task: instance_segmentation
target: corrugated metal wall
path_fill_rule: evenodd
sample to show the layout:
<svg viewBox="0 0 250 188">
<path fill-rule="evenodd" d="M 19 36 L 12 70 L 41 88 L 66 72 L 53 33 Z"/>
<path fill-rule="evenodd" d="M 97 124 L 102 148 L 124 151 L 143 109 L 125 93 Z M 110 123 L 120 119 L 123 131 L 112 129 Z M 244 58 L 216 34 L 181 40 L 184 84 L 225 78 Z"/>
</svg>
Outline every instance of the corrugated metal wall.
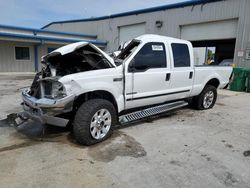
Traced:
<svg viewBox="0 0 250 188">
<path fill-rule="evenodd" d="M 28 43 L 16 42 L 0 41 L 0 72 L 34 72 L 34 48 L 32 44 Z M 15 46 L 28 47 L 30 48 L 30 60 L 16 60 L 15 57 Z"/>
<path fill-rule="evenodd" d="M 38 53 L 37 56 L 38 70 L 42 69 L 41 68 L 41 57 L 47 54 L 48 52 L 48 48 L 57 48 L 66 44 L 62 43 L 61 45 L 57 44 L 35 44 L 22 42 L 10 41 L 1 41 L 0 39 L 0 72 L 34 72 L 35 70 L 35 59 L 34 54 L 35 56 L 34 50 L 34 46 L 37 45 L 37 49 Z M 30 60 L 16 60 L 15 57 L 15 46 L 25 47 L 29 47 L 30 49 Z"/>
<path fill-rule="evenodd" d="M 120 17 L 97 21 L 79 22 L 67 23 L 53 24 L 45 29 L 84 33 L 93 33 L 97 34 L 99 39 L 104 39 L 109 41 L 108 45 L 106 49 L 108 51 L 116 50 L 119 45 L 119 27 L 121 26 L 146 22 L 146 33 L 152 33 L 179 38 L 181 37 L 181 27 L 185 25 L 218 21 L 234 19 L 238 20 L 237 32 L 234 61 L 240 66 L 250 66 L 250 61 L 245 60 L 243 57 L 238 57 L 238 51 L 250 47 L 250 9 L 250 0 L 226 0 L 224 1 L 214 2 L 201 5 L 190 6 L 149 13 Z M 163 21 L 163 26 L 159 29 L 154 25 L 157 20 Z"/>
</svg>

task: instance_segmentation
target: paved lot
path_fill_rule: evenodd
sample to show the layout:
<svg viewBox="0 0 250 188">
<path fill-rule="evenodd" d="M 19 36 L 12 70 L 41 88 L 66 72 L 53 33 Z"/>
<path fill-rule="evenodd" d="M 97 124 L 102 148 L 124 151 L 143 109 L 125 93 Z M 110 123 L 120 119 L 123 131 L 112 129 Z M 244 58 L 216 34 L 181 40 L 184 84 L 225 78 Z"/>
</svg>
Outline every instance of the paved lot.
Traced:
<svg viewBox="0 0 250 188">
<path fill-rule="evenodd" d="M 32 81 L 28 75 L 10 76 L 0 75 L 0 183 L 1 187 L 125 187 L 226 187 L 250 187 L 250 157 L 246 151 L 250 150 L 250 94 L 221 91 L 217 104 L 212 110 L 200 111 L 184 108 L 150 121 L 137 123 L 132 126 L 117 129 L 111 138 L 104 142 L 91 147 L 86 147 L 78 145 L 69 131 L 63 128 L 41 125 L 30 121 L 18 127 L 13 126 L 14 113 L 20 111 L 20 89 L 29 85 Z"/>
</svg>

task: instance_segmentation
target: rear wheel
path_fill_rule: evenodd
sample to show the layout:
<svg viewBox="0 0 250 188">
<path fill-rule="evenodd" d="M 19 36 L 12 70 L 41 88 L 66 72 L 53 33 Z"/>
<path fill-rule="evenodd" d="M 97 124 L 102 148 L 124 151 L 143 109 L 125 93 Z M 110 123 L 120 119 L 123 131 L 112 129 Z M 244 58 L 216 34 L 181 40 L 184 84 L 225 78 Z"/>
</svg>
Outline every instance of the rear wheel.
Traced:
<svg viewBox="0 0 250 188">
<path fill-rule="evenodd" d="M 117 118 L 115 109 L 113 105 L 113 104 L 106 100 L 100 99 L 92 99 L 82 104 L 76 113 L 74 122 L 73 127 L 74 136 L 79 143 L 85 145 L 91 145 L 102 141 L 106 139 L 112 134 L 112 130 L 113 126 L 116 122 L 116 118 Z"/>
<path fill-rule="evenodd" d="M 216 101 L 217 97 L 217 91 L 216 87 L 215 87 L 211 85 L 207 85 L 203 90 L 198 96 L 194 97 L 192 102 L 194 107 L 195 107 L 200 110 L 204 110 L 209 109 L 213 107 Z"/>
</svg>

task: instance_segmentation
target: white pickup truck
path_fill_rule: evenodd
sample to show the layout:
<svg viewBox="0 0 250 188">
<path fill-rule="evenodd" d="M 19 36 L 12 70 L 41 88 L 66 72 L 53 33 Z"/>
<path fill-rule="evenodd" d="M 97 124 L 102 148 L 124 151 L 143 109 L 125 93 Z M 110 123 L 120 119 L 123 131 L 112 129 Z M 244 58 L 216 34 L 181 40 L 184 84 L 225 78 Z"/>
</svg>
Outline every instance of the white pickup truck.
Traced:
<svg viewBox="0 0 250 188">
<path fill-rule="evenodd" d="M 190 103 L 198 109 L 202 110 L 211 108 L 214 106 L 217 96 L 217 88 L 223 88 L 228 84 L 232 69 L 231 67 L 218 67 L 220 66 L 198 67 L 194 67 L 193 49 L 192 44 L 188 41 L 157 35 L 143 35 L 134 39 L 115 57 L 110 56 L 94 45 L 86 42 L 81 42 L 70 44 L 55 50 L 42 58 L 43 69 L 36 76 L 30 88 L 22 92 L 23 104 L 24 112 L 19 114 L 22 119 L 32 118 L 41 122 L 59 126 L 65 126 L 72 121 L 74 136 L 78 142 L 85 145 L 90 145 L 104 140 L 111 135 L 113 126 L 119 122 L 125 123 L 149 116 L 161 113 L 184 106 Z"/>
</svg>

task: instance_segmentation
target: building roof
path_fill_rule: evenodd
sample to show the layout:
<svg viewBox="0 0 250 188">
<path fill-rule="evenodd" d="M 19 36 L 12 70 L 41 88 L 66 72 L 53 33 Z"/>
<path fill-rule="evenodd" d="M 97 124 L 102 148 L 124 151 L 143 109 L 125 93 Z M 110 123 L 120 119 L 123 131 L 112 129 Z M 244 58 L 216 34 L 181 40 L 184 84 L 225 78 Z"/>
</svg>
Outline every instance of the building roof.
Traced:
<svg viewBox="0 0 250 188">
<path fill-rule="evenodd" d="M 37 34 L 37 33 L 54 34 L 64 35 L 68 36 L 81 37 L 85 37 L 92 38 L 96 39 L 97 37 L 97 35 L 87 34 L 83 34 L 68 32 L 54 31 L 42 29 L 31 28 L 15 26 L 5 25 L 1 25 L 0 23 L 0 29 L 7 29 L 23 31 L 29 31 Z"/>
<path fill-rule="evenodd" d="M 188 1 L 172 4 L 160 6 L 149 8 L 131 11 L 115 14 L 113 14 L 105 16 L 90 18 L 82 19 L 68 20 L 62 21 L 58 21 L 52 22 L 42 27 L 41 29 L 44 29 L 53 24 L 70 23 L 78 22 L 95 21 L 103 20 L 107 19 L 120 17 L 134 15 L 146 13 L 159 11 L 171 9 L 184 7 L 187 6 L 192 6 L 196 5 L 203 4 L 220 1 L 224 1 L 222 0 L 188 0 Z"/>
<path fill-rule="evenodd" d="M 19 39 L 28 39 L 35 40 L 35 42 L 42 43 L 46 43 L 47 41 L 62 42 L 70 43 L 77 42 L 86 42 L 102 46 L 106 46 L 107 42 L 105 41 L 94 40 L 78 39 L 73 39 L 57 37 L 50 37 L 38 36 L 34 35 L 34 36 L 19 34 L 8 33 L 4 33 L 0 32 L 0 37 L 16 38 Z"/>
<path fill-rule="evenodd" d="M 97 36 L 96 35 L 92 35 L 75 33 L 62 32 L 54 31 L 50 31 L 41 29 L 37 29 L 22 27 L 10 26 L 4 25 L 0 25 L 0 38 L 5 38 L 14 40 L 16 39 L 20 40 L 22 39 L 27 40 L 31 40 L 31 42 L 38 43 L 47 43 L 45 42 L 59 43 L 63 42 L 64 43 L 69 43 L 82 41 L 91 43 L 95 44 L 99 46 L 106 46 L 107 42 L 105 41 L 97 40 Z"/>
</svg>

